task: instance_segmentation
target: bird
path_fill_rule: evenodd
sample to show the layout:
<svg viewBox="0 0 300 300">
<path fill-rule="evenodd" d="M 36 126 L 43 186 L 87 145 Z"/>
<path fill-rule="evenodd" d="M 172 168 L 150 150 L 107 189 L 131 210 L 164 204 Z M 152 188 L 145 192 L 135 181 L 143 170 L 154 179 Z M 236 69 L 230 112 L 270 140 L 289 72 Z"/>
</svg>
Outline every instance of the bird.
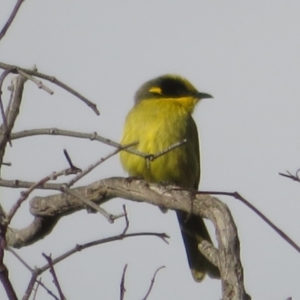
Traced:
<svg viewBox="0 0 300 300">
<path fill-rule="evenodd" d="M 198 190 L 201 169 L 200 160 L 200 150 L 197 126 L 192 116 L 195 106 L 201 99 L 213 97 L 209 94 L 200 92 L 184 77 L 174 74 L 166 74 L 150 80 L 141 85 L 135 95 L 133 108 L 129 112 L 125 120 L 121 145 L 133 145 L 129 148 L 150 156 L 165 151 L 179 142 L 179 146 L 152 160 L 121 150 L 120 155 L 120 160 L 124 170 L 131 176 L 141 178 L 151 183 L 161 183 L 172 184 L 184 189 Z M 212 278 L 220 278 L 219 269 L 208 260 L 198 249 L 198 245 L 203 239 L 212 242 L 203 220 L 200 216 L 177 211 L 177 215 L 189 265 L 193 277 L 196 282 L 201 282 L 207 273 Z"/>
</svg>

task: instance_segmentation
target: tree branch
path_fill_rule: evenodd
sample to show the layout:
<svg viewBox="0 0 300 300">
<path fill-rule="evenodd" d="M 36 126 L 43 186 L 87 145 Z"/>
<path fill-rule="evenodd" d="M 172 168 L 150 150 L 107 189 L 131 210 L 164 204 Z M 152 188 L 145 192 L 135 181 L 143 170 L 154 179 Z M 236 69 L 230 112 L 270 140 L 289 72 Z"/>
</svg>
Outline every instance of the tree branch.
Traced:
<svg viewBox="0 0 300 300">
<path fill-rule="evenodd" d="M 10 65 L 0 62 L 0 68 L 3 69 L 13 69 L 12 73 L 18 74 L 20 72 L 18 71 L 24 72 L 28 75 L 35 76 L 44 79 L 53 83 L 64 89 L 78 98 L 82 101 L 88 106 L 98 115 L 100 115 L 100 113 L 97 108 L 96 104 L 95 104 L 79 93 L 53 76 L 51 76 L 38 72 L 35 70 L 26 69 L 18 67 L 19 66 Z"/>
<path fill-rule="evenodd" d="M 16 15 L 19 10 L 20 7 L 24 0 L 18 0 L 9 18 L 2 29 L 0 33 L 0 41 L 3 38 L 6 33 L 8 29 L 12 23 Z"/>
<path fill-rule="evenodd" d="M 10 141 L 10 137 L 11 131 L 13 127 L 19 112 L 22 98 L 24 86 L 26 80 L 23 76 L 19 76 L 14 79 L 13 88 L 13 92 L 12 90 L 13 95 L 10 102 L 9 107 L 10 108 L 7 112 L 5 118 L 6 116 L 6 125 L 5 127 L 1 126 L 0 129 L 0 164 L 1 166 L 2 162 L 5 151 L 6 146 L 8 141 Z"/>
<path fill-rule="evenodd" d="M 218 246 L 217 256 L 211 259 L 218 262 L 222 279 L 223 300 L 251 299 L 246 293 L 244 288 L 243 277 L 243 270 L 240 259 L 240 250 L 237 230 L 230 212 L 226 205 L 216 198 L 209 195 L 193 194 L 193 214 L 206 218 L 212 221 L 215 227 Z M 119 197 L 138 202 L 146 202 L 158 206 L 162 206 L 170 209 L 183 211 L 190 213 L 191 191 L 179 190 L 178 187 L 150 184 L 142 180 L 137 180 L 122 178 L 108 178 L 83 187 L 72 189 L 97 204 L 101 204 L 115 197 Z M 30 211 L 35 217 L 33 223 L 26 228 L 21 230 L 11 229 L 7 234 L 7 242 L 9 246 L 16 247 L 21 247 L 32 243 L 48 234 L 53 228 L 60 217 L 65 216 L 79 210 L 84 209 L 83 203 L 77 198 L 63 194 L 59 194 L 46 197 L 35 197 L 30 202 Z"/>
</svg>

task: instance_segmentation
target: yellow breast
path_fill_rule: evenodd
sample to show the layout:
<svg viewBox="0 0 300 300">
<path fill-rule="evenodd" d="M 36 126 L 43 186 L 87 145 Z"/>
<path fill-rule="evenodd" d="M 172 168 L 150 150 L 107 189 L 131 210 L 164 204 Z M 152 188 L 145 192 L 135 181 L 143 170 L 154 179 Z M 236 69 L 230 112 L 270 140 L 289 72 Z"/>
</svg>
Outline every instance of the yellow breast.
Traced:
<svg viewBox="0 0 300 300">
<path fill-rule="evenodd" d="M 138 144 L 132 148 L 149 155 L 154 155 L 187 138 L 186 143 L 178 147 L 149 163 L 143 158 L 125 151 L 121 152 L 120 156 L 123 167 L 131 176 L 139 176 L 150 182 L 160 182 L 177 184 L 183 187 L 194 188 L 198 185 L 200 173 L 199 149 L 197 128 L 194 121 L 191 116 L 196 100 L 190 97 L 172 99 L 156 99 L 144 100 L 136 104 L 129 113 L 126 119 L 123 136 L 120 144 L 125 145 L 136 141 Z"/>
</svg>

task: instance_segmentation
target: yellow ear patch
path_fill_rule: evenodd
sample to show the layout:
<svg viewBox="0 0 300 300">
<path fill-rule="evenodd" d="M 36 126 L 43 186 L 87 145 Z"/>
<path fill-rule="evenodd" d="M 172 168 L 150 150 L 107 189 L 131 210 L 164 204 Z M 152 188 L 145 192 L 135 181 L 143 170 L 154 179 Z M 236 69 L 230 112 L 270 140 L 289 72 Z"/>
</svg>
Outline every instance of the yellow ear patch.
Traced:
<svg viewBox="0 0 300 300">
<path fill-rule="evenodd" d="M 149 89 L 149 92 L 157 94 L 162 95 L 162 91 L 160 87 L 153 87 Z"/>
</svg>

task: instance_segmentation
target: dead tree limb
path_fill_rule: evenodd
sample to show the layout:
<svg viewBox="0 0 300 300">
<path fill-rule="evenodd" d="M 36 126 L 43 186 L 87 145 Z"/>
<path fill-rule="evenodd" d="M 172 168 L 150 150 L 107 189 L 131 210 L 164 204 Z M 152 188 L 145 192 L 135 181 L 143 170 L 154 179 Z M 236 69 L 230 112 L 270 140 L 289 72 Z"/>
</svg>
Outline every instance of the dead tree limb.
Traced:
<svg viewBox="0 0 300 300">
<path fill-rule="evenodd" d="M 100 205 L 105 202 L 113 198 L 119 197 L 138 202 L 146 202 L 158 206 L 174 210 L 179 210 L 191 213 L 191 201 L 193 201 L 192 210 L 193 214 L 209 219 L 215 226 L 218 248 L 210 247 L 206 247 L 205 243 L 199 245 L 199 249 L 204 250 L 204 254 L 212 261 L 216 263 L 220 269 L 222 280 L 222 288 L 223 300 L 251 299 L 245 292 L 243 278 L 243 270 L 240 259 L 240 246 L 236 227 L 231 214 L 227 206 L 222 202 L 216 198 L 209 195 L 196 194 L 190 191 L 177 189 L 179 187 L 166 186 L 155 184 L 150 184 L 142 180 L 137 180 L 122 178 L 109 178 L 95 182 L 87 186 L 76 188 L 74 190 L 90 200 Z M 13 229 L 9 229 L 7 233 L 7 245 L 14 247 L 22 247 L 32 243 L 50 233 L 60 217 L 68 215 L 74 212 L 85 208 L 82 202 L 77 198 L 64 194 L 59 194 L 46 197 L 36 197 L 31 200 L 30 205 L 30 211 L 35 217 L 34 221 L 26 228 L 19 230 Z"/>
</svg>

